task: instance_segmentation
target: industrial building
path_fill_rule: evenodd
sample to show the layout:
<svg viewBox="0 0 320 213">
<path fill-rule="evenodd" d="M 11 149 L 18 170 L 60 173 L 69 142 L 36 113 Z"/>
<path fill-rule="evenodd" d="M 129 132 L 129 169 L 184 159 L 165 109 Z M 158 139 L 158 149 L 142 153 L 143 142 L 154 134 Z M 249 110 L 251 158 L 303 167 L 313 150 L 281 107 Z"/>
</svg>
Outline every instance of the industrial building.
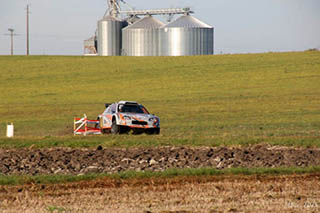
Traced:
<svg viewBox="0 0 320 213">
<path fill-rule="evenodd" d="M 171 9 L 149 10 L 135 10 L 122 0 L 108 0 L 108 9 L 103 18 L 98 21 L 96 35 L 92 38 L 85 40 L 84 45 L 85 54 L 90 55 L 95 54 L 101 56 L 179 56 L 202 55 L 210 55 L 214 54 L 214 28 L 191 15 L 193 12 L 189 8 Z M 160 15 L 168 16 L 167 23 L 164 23 L 154 17 Z M 130 8 L 127 10 L 123 10 L 119 2 Z M 177 19 L 173 20 L 174 15 L 180 16 Z"/>
</svg>

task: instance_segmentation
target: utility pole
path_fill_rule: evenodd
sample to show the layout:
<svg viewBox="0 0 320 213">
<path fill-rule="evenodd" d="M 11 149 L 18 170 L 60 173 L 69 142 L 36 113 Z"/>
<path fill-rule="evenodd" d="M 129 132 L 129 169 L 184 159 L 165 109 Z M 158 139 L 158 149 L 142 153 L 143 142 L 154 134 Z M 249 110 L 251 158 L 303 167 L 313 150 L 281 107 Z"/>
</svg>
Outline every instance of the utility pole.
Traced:
<svg viewBox="0 0 320 213">
<path fill-rule="evenodd" d="M 14 33 L 14 29 L 9 28 L 8 31 L 10 32 L 11 40 L 11 55 L 13 55 L 13 41 Z"/>
<path fill-rule="evenodd" d="M 26 34 L 27 38 L 26 40 L 27 42 L 27 50 L 26 55 L 29 55 L 29 16 L 30 12 L 29 11 L 29 6 L 31 5 L 27 4 L 27 9 L 26 7 L 27 12 L 26 16 L 27 14 L 26 20 L 27 24 L 26 22 L 27 30 L 27 36 Z"/>
<path fill-rule="evenodd" d="M 6 34 L 4 35 L 9 35 L 11 38 L 11 55 L 13 55 L 13 51 L 14 47 L 13 49 L 14 45 L 14 41 L 13 40 L 14 36 L 15 36 L 19 35 L 14 33 L 14 29 L 10 28 L 7 30 L 11 33 L 10 34 Z"/>
</svg>

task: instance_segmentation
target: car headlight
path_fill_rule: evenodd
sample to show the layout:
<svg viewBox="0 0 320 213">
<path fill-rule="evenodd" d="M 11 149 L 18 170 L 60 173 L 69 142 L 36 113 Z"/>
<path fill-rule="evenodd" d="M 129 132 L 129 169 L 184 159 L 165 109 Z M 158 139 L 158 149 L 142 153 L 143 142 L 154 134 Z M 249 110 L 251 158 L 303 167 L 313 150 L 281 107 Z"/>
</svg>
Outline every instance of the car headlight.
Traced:
<svg viewBox="0 0 320 213">
<path fill-rule="evenodd" d="M 125 115 L 122 117 L 126 120 L 131 120 L 131 117 L 126 115 Z"/>
<path fill-rule="evenodd" d="M 154 116 L 153 118 L 149 118 L 149 122 L 153 122 L 155 120 Z"/>
</svg>

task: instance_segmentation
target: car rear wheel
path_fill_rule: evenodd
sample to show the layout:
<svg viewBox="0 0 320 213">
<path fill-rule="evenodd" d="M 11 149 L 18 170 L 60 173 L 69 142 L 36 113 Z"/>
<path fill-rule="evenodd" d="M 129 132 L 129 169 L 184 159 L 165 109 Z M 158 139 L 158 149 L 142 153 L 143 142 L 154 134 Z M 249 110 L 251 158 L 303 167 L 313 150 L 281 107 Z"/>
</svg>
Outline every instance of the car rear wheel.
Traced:
<svg viewBox="0 0 320 213">
<path fill-rule="evenodd" d="M 156 128 L 154 131 L 154 135 L 155 134 L 159 135 L 160 133 L 160 128 Z"/>
<path fill-rule="evenodd" d="M 111 131 L 112 134 L 119 134 L 120 132 L 120 125 L 119 127 L 116 123 L 116 122 L 115 118 L 112 122 Z"/>
</svg>

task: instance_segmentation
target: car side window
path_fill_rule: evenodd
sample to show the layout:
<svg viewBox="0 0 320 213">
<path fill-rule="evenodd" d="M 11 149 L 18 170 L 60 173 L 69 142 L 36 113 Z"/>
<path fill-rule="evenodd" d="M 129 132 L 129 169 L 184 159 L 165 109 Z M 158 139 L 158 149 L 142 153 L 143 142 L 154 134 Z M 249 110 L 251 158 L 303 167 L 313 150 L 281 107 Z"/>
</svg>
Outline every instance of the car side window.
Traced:
<svg viewBox="0 0 320 213">
<path fill-rule="evenodd" d="M 113 104 L 111 107 L 111 113 L 116 113 L 116 104 Z"/>
<path fill-rule="evenodd" d="M 111 112 L 111 106 L 106 109 L 106 113 L 110 114 Z"/>
</svg>

